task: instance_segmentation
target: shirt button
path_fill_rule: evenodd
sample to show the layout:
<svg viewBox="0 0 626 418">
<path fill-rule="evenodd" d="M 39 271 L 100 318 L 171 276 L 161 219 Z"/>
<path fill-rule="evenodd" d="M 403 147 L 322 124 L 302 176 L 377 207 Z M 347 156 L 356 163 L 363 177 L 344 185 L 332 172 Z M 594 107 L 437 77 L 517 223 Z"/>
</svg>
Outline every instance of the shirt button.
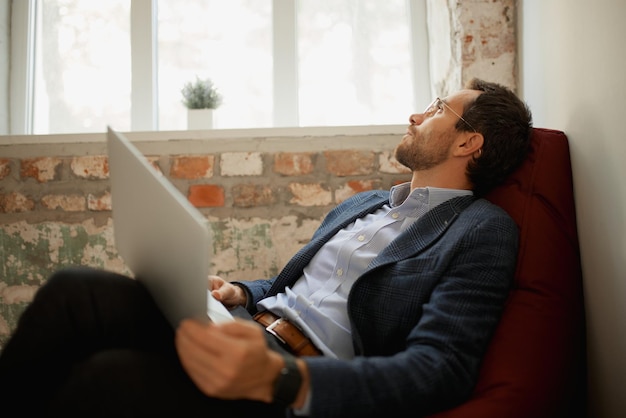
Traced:
<svg viewBox="0 0 626 418">
<path fill-rule="evenodd" d="M 364 235 L 360 235 L 357 237 L 358 241 L 362 241 L 361 242 L 365 240 L 365 236 Z"/>
<path fill-rule="evenodd" d="M 391 215 L 393 219 L 397 219 L 399 218 L 399 214 L 398 213 L 394 213 Z"/>
<path fill-rule="evenodd" d="M 343 269 L 338 269 L 336 273 L 337 275 L 337 276 L 341 277 L 343 274 Z"/>
</svg>

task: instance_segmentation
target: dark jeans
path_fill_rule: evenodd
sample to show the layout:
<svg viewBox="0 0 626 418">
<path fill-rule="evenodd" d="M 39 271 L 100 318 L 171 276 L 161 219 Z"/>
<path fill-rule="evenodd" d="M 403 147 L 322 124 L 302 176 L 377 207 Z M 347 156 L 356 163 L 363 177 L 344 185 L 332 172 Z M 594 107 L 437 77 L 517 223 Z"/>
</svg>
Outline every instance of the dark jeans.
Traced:
<svg viewBox="0 0 626 418">
<path fill-rule="evenodd" d="M 52 276 L 40 289 L 20 319 L 14 334 L 0 354 L 0 408 L 3 417 L 26 416 L 137 417 L 141 416 L 194 417 L 247 417 L 251 416 L 272 417 L 285 417 L 285 411 L 277 406 L 254 401 L 227 401 L 210 398 L 201 393 L 187 376 L 178 360 L 174 345 L 174 332 L 140 282 L 113 273 L 83 268 L 61 270 Z"/>
</svg>

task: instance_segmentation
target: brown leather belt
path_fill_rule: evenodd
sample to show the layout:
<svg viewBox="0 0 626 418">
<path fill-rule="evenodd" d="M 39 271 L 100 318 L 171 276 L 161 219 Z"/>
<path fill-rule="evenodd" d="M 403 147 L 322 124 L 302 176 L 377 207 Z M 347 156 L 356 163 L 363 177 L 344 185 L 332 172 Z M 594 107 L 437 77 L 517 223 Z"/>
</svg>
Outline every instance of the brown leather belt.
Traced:
<svg viewBox="0 0 626 418">
<path fill-rule="evenodd" d="M 253 317 L 255 321 L 265 327 L 266 331 L 273 335 L 296 356 L 321 356 L 322 354 L 314 345 L 311 340 L 307 337 L 292 323 L 286 319 L 280 317 L 268 311 L 264 311 L 258 313 Z"/>
</svg>

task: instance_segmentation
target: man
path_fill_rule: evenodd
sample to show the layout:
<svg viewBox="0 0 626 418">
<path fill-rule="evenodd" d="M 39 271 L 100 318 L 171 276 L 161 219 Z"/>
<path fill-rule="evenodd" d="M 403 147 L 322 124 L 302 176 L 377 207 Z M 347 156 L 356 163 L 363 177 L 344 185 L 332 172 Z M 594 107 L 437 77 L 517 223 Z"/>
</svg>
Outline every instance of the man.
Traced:
<svg viewBox="0 0 626 418">
<path fill-rule="evenodd" d="M 187 320 L 172 331 L 142 286 L 133 280 L 106 272 L 82 269 L 58 272 L 43 286 L 23 315 L 14 334 L 0 357 L 0 391 L 2 411 L 94 416 L 285 416 L 285 412 L 320 417 L 421 416 L 459 404 L 471 393 L 484 352 L 499 318 L 513 278 L 517 251 L 517 231 L 514 222 L 500 209 L 478 197 L 503 180 L 524 158 L 529 144 L 531 117 L 529 110 L 512 92 L 496 84 L 474 79 L 461 91 L 433 102 L 424 113 L 411 115 L 409 128 L 396 149 L 396 159 L 412 170 L 412 182 L 394 187 L 390 192 L 370 191 L 351 197 L 329 213 L 308 244 L 294 256 L 277 277 L 269 280 L 229 283 L 218 277 L 209 278 L 213 295 L 242 316 L 255 318 L 216 325 Z"/>
</svg>

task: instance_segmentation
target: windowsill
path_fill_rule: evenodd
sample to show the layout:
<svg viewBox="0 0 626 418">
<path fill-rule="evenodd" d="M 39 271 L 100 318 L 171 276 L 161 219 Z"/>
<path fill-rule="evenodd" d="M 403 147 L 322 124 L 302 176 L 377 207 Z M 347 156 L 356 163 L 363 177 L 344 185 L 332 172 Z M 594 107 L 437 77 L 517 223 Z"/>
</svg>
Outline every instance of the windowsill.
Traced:
<svg viewBox="0 0 626 418">
<path fill-rule="evenodd" d="M 268 128 L 197 130 L 123 132 L 131 141 L 140 142 L 156 142 L 186 140 L 237 139 L 282 138 L 287 137 L 308 139 L 318 137 L 390 135 L 398 135 L 404 133 L 407 125 L 370 125 L 368 126 L 302 127 Z M 9 145 L 76 143 L 102 143 L 105 138 L 105 132 L 99 133 L 78 133 L 35 135 L 0 135 L 0 146 Z"/>
<path fill-rule="evenodd" d="M 314 127 L 280 128 L 239 129 L 183 131 L 156 131 L 123 133 L 146 155 L 198 154 L 232 152 L 314 152 L 345 149 L 358 150 L 388 150 L 395 147 L 406 130 L 406 125 L 377 125 L 369 126 Z M 7 158 L 35 158 L 43 156 L 57 156 L 106 155 L 106 134 L 102 133 L 0 136 L 0 156 Z"/>
</svg>

